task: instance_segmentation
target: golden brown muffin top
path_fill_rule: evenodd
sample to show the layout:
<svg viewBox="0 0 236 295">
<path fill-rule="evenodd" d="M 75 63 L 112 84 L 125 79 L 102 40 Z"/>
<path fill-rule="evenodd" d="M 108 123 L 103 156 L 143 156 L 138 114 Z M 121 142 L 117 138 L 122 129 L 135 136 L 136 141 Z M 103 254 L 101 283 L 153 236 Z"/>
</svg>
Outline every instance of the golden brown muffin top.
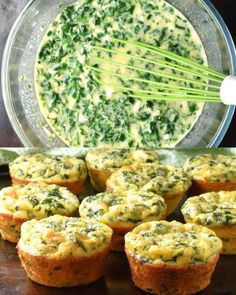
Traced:
<svg viewBox="0 0 236 295">
<path fill-rule="evenodd" d="M 11 177 L 30 180 L 37 181 L 49 180 L 52 181 L 75 181 L 86 178 L 87 174 L 87 171 L 85 163 L 82 159 L 65 155 L 52 155 L 37 153 L 39 154 L 28 154 L 17 157 L 14 161 L 9 164 L 9 168 Z"/>
<path fill-rule="evenodd" d="M 212 226 L 217 226 L 236 225 L 236 191 L 222 191 L 220 192 L 211 192 L 203 194 L 193 197 L 187 199 L 183 206 L 181 210 L 184 216 L 191 219 L 192 222 L 199 223 L 203 225 L 211 227 Z"/>
<path fill-rule="evenodd" d="M 57 214 L 64 215 L 73 215 L 78 214 L 79 205 L 79 201 L 77 197 L 70 192 L 67 188 L 61 187 L 57 185 L 48 185 L 44 183 L 31 183 L 25 186 L 12 186 L 4 188 L 0 191 L 0 213 L 12 215 L 14 218 L 29 219 L 27 220 L 35 218 L 39 219 L 47 217 L 53 215 Z"/>
<path fill-rule="evenodd" d="M 222 242 L 213 231 L 202 226 L 194 224 L 185 224 L 175 221 L 170 222 L 164 221 L 153 221 L 145 223 L 138 226 L 131 232 L 125 235 L 125 247 L 132 256 L 144 263 L 155 264 L 161 264 L 176 265 L 180 267 L 195 264 L 202 264 L 209 261 L 222 250 Z"/>
<path fill-rule="evenodd" d="M 21 237 L 17 247 L 32 255 L 61 259 L 71 257 L 75 257 L 88 256 L 94 253 L 101 251 L 110 244 L 112 233 L 112 229 L 102 223 L 98 222 L 93 219 L 59 216 L 61 215 L 56 215 L 37 221 L 35 219 L 24 223 L 21 228 Z"/>
<path fill-rule="evenodd" d="M 154 220 L 159 220 L 165 217 L 166 213 L 166 206 L 165 202 L 163 198 L 153 193 L 143 192 L 139 191 L 119 192 L 108 192 L 110 191 L 87 197 L 82 201 L 79 211 L 81 217 L 86 217 L 95 218 L 99 221 L 104 223 L 113 228 L 133 227 L 140 223 L 147 221 Z"/>
<path fill-rule="evenodd" d="M 89 151 L 86 156 L 86 162 L 91 166 L 96 169 L 103 170 L 110 172 L 112 172 L 122 167 L 123 166 L 132 164 L 136 162 L 144 163 L 159 162 L 159 157 L 157 152 L 151 150 L 137 149 L 129 149 L 107 148 L 98 148 Z"/>
<path fill-rule="evenodd" d="M 137 190 L 141 189 L 145 191 L 152 192 L 162 196 L 175 194 L 180 193 L 184 193 L 190 187 L 191 183 L 190 178 L 184 173 L 182 169 L 173 166 L 165 165 L 154 163 L 139 163 L 128 166 L 124 166 L 112 174 L 108 179 L 106 183 L 109 188 L 116 190 L 131 190 L 129 189 Z"/>
<path fill-rule="evenodd" d="M 199 155 L 189 158 L 185 163 L 183 167 L 184 171 L 188 174 L 194 179 L 198 180 L 202 180 L 216 182 L 236 182 L 236 156 L 223 155 L 217 154 L 205 154 L 203 155 Z"/>
</svg>

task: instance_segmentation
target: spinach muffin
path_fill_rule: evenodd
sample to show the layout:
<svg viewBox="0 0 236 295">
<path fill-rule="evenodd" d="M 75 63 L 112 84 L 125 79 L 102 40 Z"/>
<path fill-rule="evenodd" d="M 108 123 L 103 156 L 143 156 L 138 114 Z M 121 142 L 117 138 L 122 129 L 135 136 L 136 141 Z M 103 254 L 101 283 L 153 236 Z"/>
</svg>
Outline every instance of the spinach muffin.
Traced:
<svg viewBox="0 0 236 295">
<path fill-rule="evenodd" d="M 193 186 L 192 188 L 193 194 L 197 194 L 202 193 L 214 191 L 214 192 L 223 191 L 227 191 L 236 190 L 236 156 L 225 155 L 215 154 L 204 154 L 189 158 L 184 164 L 183 168 L 186 173 L 191 177 Z"/>
<path fill-rule="evenodd" d="M 86 179 L 87 175 L 87 171 L 86 166 L 84 161 L 78 158 L 65 155 L 49 155 L 41 153 L 35 154 L 28 154 L 17 157 L 14 161 L 9 164 L 10 175 L 14 184 L 27 184 L 31 182 L 44 182 L 48 184 L 55 184 L 63 186 L 68 188 L 72 193 L 77 194 L 80 192 Z"/>
<path fill-rule="evenodd" d="M 79 211 L 81 217 L 94 218 L 107 225 L 113 229 L 113 233 L 111 247 L 112 250 L 120 251 L 124 251 L 124 235 L 136 226 L 141 223 L 152 220 L 160 220 L 166 218 L 166 205 L 164 200 L 162 197 L 150 192 L 133 191 L 123 192 L 119 192 L 105 192 L 85 198 L 81 203 Z"/>
<path fill-rule="evenodd" d="M 150 192 L 152 192 L 161 196 L 164 198 L 167 204 L 167 216 L 174 211 L 185 193 L 191 185 L 191 181 L 187 174 L 180 168 L 172 166 L 155 163 L 137 163 L 132 165 L 122 167 L 112 174 L 108 179 L 106 183 L 108 190 L 121 190 L 125 191 L 134 189 L 135 190 L 140 190 Z"/>
<path fill-rule="evenodd" d="M 193 224 L 184 224 L 174 221 L 170 222 L 164 221 L 151 221 L 138 226 L 132 231 L 125 235 L 125 249 L 131 270 L 132 278 L 137 287 L 147 292 L 162 295 L 170 294 L 181 295 L 195 294 L 208 286 L 213 272 L 217 263 L 222 246 L 221 240 L 217 237 L 213 231 L 199 225 Z"/>
<path fill-rule="evenodd" d="M 101 191 L 105 191 L 106 187 L 106 181 L 111 175 L 114 172 L 123 166 L 129 165 L 137 162 L 140 163 L 149 163 L 153 162 L 158 163 L 159 159 L 157 152 L 151 150 L 137 149 L 129 149 L 107 148 L 96 148 L 98 149 L 93 149 L 88 152 L 85 159 L 89 174 L 91 182 L 96 190 L 100 192 Z"/>
<path fill-rule="evenodd" d="M 223 243 L 222 254 L 236 254 L 236 191 L 221 191 L 219 192 L 211 192 L 199 195 L 194 197 L 188 198 L 182 207 L 181 211 L 184 216 L 185 222 L 196 223 L 202 225 L 213 230 L 222 241 Z"/>
<path fill-rule="evenodd" d="M 0 232 L 3 238 L 4 239 L 14 243 L 17 243 L 20 237 L 20 226 L 26 221 L 32 219 L 36 219 L 38 220 L 53 215 L 58 214 L 68 216 L 78 216 L 79 202 L 78 198 L 74 195 L 66 188 L 55 185 L 48 185 L 44 183 L 30 183 L 25 186 L 12 186 L 4 188 L 0 191 Z"/>
<path fill-rule="evenodd" d="M 53 287 L 67 287 L 88 284 L 97 280 L 103 275 L 105 263 L 109 252 L 110 243 L 112 234 L 112 230 L 107 226 L 102 223 L 89 219 L 85 219 L 56 215 L 38 221 L 34 219 L 23 224 L 21 230 L 21 237 L 17 245 L 18 255 L 25 270 L 30 279 L 40 284 Z"/>
</svg>

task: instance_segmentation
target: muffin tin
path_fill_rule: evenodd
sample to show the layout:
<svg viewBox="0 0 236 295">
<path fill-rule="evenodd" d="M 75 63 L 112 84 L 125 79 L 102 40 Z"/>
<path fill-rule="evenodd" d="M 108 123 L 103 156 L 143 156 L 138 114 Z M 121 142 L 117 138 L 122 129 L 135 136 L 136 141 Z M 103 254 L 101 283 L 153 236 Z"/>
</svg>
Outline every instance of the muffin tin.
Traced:
<svg viewBox="0 0 236 295">
<path fill-rule="evenodd" d="M 0 264 L 1 262 L 0 274 L 1 278 L 0 283 L 0 290 L 1 294 L 15 294 L 18 292 L 22 292 L 25 294 L 40 294 L 43 292 L 48 295 L 60 294 L 76 294 L 87 295 L 91 294 L 106 295 L 116 295 L 120 294 L 125 295 L 137 295 L 146 294 L 134 286 L 131 277 L 127 259 L 124 253 L 111 252 L 107 263 L 104 277 L 92 284 L 85 286 L 69 288 L 56 289 L 44 287 L 34 283 L 28 279 L 26 274 L 21 266 L 16 252 L 15 245 L 7 242 L 0 239 Z M 199 294 L 203 295 L 216 294 L 221 294 L 234 295 L 236 292 L 236 283 L 233 279 L 232 273 L 234 273 L 236 261 L 236 256 L 224 256 L 226 255 L 220 257 L 218 264 L 212 278 L 211 285 Z M 10 185 L 10 176 L 6 173 L 0 175 L 0 188 Z M 168 220 L 177 220 L 183 222 L 183 218 L 179 209 L 169 216 Z M 180 156 L 183 151 L 175 152 L 167 151 L 165 152 L 174 157 L 177 152 Z M 93 192 L 89 183 L 88 186 L 89 193 Z M 2 170 L 6 172 L 6 169 Z"/>
</svg>

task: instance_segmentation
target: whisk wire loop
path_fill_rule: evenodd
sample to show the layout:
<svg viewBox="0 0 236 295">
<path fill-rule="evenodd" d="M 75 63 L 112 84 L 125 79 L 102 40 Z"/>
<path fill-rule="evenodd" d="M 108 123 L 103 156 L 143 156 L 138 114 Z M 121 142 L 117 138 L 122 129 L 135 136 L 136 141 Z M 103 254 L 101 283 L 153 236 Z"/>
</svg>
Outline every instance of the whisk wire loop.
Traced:
<svg viewBox="0 0 236 295">
<path fill-rule="evenodd" d="M 161 56 L 171 59 L 175 61 L 180 62 L 185 65 L 189 66 L 190 65 L 200 70 L 206 70 L 206 72 L 211 73 L 221 78 L 225 78 L 225 75 L 218 72 L 208 67 L 197 63 L 173 53 L 160 48 L 161 47 L 156 47 L 142 42 L 136 41 L 127 41 L 119 39 L 111 38 L 111 40 L 122 43 L 134 45 L 141 48 L 145 48 L 152 52 L 157 53 Z"/>
<path fill-rule="evenodd" d="M 88 68 L 94 72 L 93 76 L 97 83 L 111 87 L 115 93 L 121 95 L 125 93 L 130 97 L 148 100 L 175 100 L 216 102 L 220 102 L 220 91 L 221 85 L 226 76 L 206 66 L 180 56 L 176 54 L 154 46 L 137 41 L 130 41 L 111 38 L 110 40 L 121 44 L 134 46 L 137 49 L 145 50 L 148 54 L 147 58 L 133 53 L 129 50 L 125 52 L 124 51 L 96 45 L 92 46 L 92 50 L 98 55 L 91 54 L 90 58 L 94 64 L 86 63 Z M 122 56 L 131 58 L 136 61 L 143 62 L 138 64 L 138 66 L 133 63 L 126 63 L 104 57 L 102 53 L 107 53 L 110 58 L 112 53 L 118 54 Z M 132 81 L 132 85 L 137 87 L 130 87 L 130 85 L 117 84 L 104 78 L 107 74 L 111 77 L 116 77 L 118 81 Z M 142 89 L 141 85 L 148 85 L 151 89 Z M 105 65 L 110 65 L 115 67 L 107 67 L 111 70 L 104 69 Z M 103 67 L 97 67 L 100 61 Z M 130 73 L 140 74 L 132 76 Z M 183 75 L 188 74 L 188 78 Z M 172 71 L 171 75 L 168 70 Z M 169 83 L 164 80 L 168 79 Z M 136 84 L 139 84 L 138 89 Z M 126 74 L 125 69 L 128 70 Z M 157 71 L 155 67 L 157 65 Z M 122 69 L 125 71 L 120 71 Z"/>
<path fill-rule="evenodd" d="M 179 86 L 153 81 L 148 81 L 151 84 L 159 87 L 156 89 L 164 89 L 168 88 L 173 90 L 173 89 L 181 91 L 183 91 L 186 95 L 186 91 L 190 93 L 202 94 L 202 95 L 206 93 L 206 91 L 205 90 L 189 88 L 190 87 Z M 116 84 L 103 81 L 95 76 L 94 75 L 94 79 L 100 84 L 103 84 L 117 88 L 134 91 L 145 92 L 151 93 L 150 92 L 152 91 L 146 90 L 135 90 L 134 88 L 130 88 L 123 86 L 118 85 Z M 90 68 L 97 72 L 100 72 L 110 74 L 115 76 L 116 77 L 123 78 L 123 74 L 114 73 L 110 71 L 102 69 L 92 67 L 88 65 L 88 68 Z M 146 80 L 144 79 L 134 77 L 130 76 L 126 76 L 126 78 L 136 81 L 143 82 L 147 82 Z M 217 93 L 213 91 L 208 91 L 208 94 L 210 94 L 213 96 L 218 97 Z"/>
<path fill-rule="evenodd" d="M 205 87 L 208 87 L 209 85 L 208 83 L 204 83 L 187 79 L 186 78 L 182 78 L 178 76 L 174 76 L 161 72 L 157 72 L 133 66 L 128 65 L 123 63 L 111 60 L 106 60 L 106 63 L 109 63 L 115 65 L 121 66 L 124 68 L 146 73 L 156 76 L 167 78 L 172 80 L 190 83 Z M 102 58 L 97 57 L 93 56 L 94 59 L 99 61 L 104 62 L 104 59 Z M 212 88 L 220 89 L 220 85 L 211 85 Z M 204 78 L 208 78 L 210 77 L 206 77 Z M 217 80 L 216 80 L 217 82 L 219 81 Z M 214 81 L 213 78 L 212 80 Z M 147 83 L 147 80 L 146 81 Z"/>
</svg>

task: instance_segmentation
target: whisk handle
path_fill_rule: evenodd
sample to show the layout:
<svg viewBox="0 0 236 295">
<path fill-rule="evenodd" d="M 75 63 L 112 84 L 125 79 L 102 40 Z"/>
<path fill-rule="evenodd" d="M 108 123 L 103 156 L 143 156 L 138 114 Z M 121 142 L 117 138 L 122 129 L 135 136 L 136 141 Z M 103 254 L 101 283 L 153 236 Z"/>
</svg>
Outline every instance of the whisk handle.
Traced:
<svg viewBox="0 0 236 295">
<path fill-rule="evenodd" d="M 221 85 L 220 92 L 220 97 L 222 102 L 227 105 L 236 105 L 236 76 L 229 75 L 231 76 L 227 76 L 223 81 Z"/>
</svg>

